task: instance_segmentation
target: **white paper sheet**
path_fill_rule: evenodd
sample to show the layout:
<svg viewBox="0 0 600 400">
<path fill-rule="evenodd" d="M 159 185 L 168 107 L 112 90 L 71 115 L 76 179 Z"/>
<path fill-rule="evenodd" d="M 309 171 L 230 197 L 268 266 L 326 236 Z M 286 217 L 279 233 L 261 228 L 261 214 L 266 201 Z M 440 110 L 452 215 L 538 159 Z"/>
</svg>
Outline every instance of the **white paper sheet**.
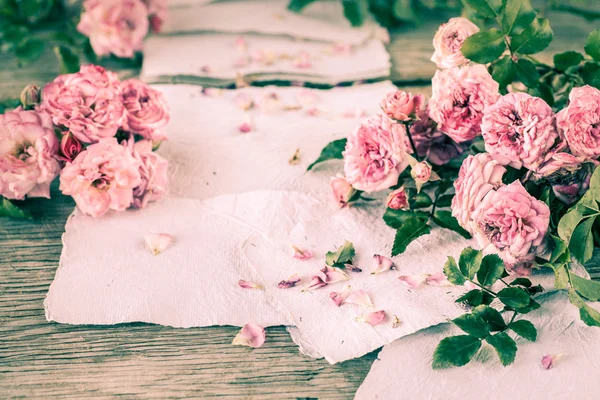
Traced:
<svg viewBox="0 0 600 400">
<path fill-rule="evenodd" d="M 478 399 L 495 400 L 514 399 L 543 400 L 550 399 L 573 400 L 596 398 L 599 390 L 598 373 L 600 369 L 600 329 L 586 326 L 579 320 L 578 310 L 569 303 L 564 293 L 547 295 L 539 310 L 525 316 L 538 328 L 538 337 L 535 343 L 517 337 L 518 351 L 514 364 L 507 367 L 502 366 L 492 348 L 485 343 L 481 353 L 465 367 L 434 371 L 431 367 L 432 354 L 439 341 L 445 337 L 461 333 L 456 327 L 446 324 L 430 328 L 385 346 L 374 363 L 368 375 L 356 394 L 356 400 L 379 399 L 432 399 L 463 400 Z M 541 357 L 553 354 L 564 354 L 552 369 L 546 370 L 541 367 Z M 593 306 L 599 310 L 600 303 Z"/>
</svg>

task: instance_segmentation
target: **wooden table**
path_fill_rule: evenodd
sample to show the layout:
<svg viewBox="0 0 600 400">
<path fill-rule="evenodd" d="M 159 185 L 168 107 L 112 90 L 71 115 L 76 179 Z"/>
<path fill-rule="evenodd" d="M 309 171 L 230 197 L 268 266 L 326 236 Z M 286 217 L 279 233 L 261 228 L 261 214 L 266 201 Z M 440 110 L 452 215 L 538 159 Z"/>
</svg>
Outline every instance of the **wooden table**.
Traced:
<svg viewBox="0 0 600 400">
<path fill-rule="evenodd" d="M 163 398 L 172 397 L 289 398 L 351 399 L 379 352 L 332 366 L 325 361 L 301 356 L 284 327 L 268 328 L 266 345 L 256 350 L 232 346 L 231 342 L 239 328 L 223 327 L 180 329 L 140 323 L 123 324 L 116 326 L 72 326 L 46 322 L 43 301 L 55 273 L 62 248 L 61 237 L 66 219 L 74 207 L 72 199 L 60 195 L 55 184 L 51 200 L 36 199 L 28 201 L 27 207 L 40 218 L 34 221 L 0 220 L 0 398 L 38 398 L 54 396 L 64 398 L 105 397 L 111 396 Z M 389 47 L 394 66 L 392 77 L 400 86 L 413 86 L 412 91 L 430 92 L 429 81 L 436 69 L 429 59 L 432 51 L 431 40 L 439 21 L 433 19 L 417 29 L 404 29 L 394 33 Z M 14 59 L 0 59 L 0 98 L 18 97 L 22 87 L 29 83 L 43 84 L 59 74 L 51 54 L 31 68 L 17 69 Z M 584 38 L 594 25 L 569 15 L 551 15 L 551 22 L 558 39 L 543 58 L 549 59 L 552 52 L 583 48 Z M 600 278 L 600 269 L 589 270 L 595 277 Z M 136 70 L 120 71 L 126 75 L 136 75 Z"/>
</svg>

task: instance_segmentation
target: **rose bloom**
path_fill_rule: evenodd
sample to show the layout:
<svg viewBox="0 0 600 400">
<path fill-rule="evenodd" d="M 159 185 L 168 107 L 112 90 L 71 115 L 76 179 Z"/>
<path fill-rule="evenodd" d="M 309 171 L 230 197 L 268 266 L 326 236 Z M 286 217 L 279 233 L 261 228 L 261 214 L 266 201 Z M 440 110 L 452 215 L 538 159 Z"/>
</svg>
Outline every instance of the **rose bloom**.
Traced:
<svg viewBox="0 0 600 400">
<path fill-rule="evenodd" d="M 457 67 L 442 71 L 438 70 L 432 80 L 432 96 L 428 105 L 430 117 L 438 123 L 438 128 L 452 138 L 455 142 L 459 143 L 471 140 L 478 136 L 481 132 L 480 126 L 483 115 L 483 109 L 495 103 L 499 96 L 499 84 L 494 81 L 484 65 L 471 66 Z"/>
<path fill-rule="evenodd" d="M 51 119 L 48 115 L 31 111 L 24 111 L 20 106 L 18 108 L 0 115 L 0 195 L 10 199 L 20 200 L 29 197 L 43 197 L 50 198 L 50 184 L 60 171 L 60 165 L 56 157 L 58 149 L 58 141 L 55 135 Z"/>
<path fill-rule="evenodd" d="M 110 209 L 118 211 L 123 211 L 131 205 L 133 200 L 133 190 L 142 184 L 142 179 L 140 173 L 141 162 L 135 158 L 130 149 L 126 146 L 120 145 L 115 138 L 106 138 L 95 144 L 88 146 L 86 150 L 80 153 L 73 162 L 68 162 L 60 174 L 60 189 L 63 194 L 72 196 L 80 210 L 84 213 L 96 217 L 102 216 Z"/>
<path fill-rule="evenodd" d="M 546 154 L 554 144 L 558 137 L 558 133 L 555 126 L 554 114 L 551 108 L 544 100 L 525 93 L 510 93 L 500 98 L 495 104 L 485 108 L 481 126 L 486 151 L 502 164 L 518 169 L 524 167 L 535 171 L 543 161 Z"/>
<path fill-rule="evenodd" d="M 83 147 L 82 143 L 77 140 L 70 132 L 65 132 L 62 136 L 59 149 L 60 147 L 59 158 L 64 161 L 73 161 L 80 152 L 83 151 Z"/>
<path fill-rule="evenodd" d="M 135 51 L 141 51 L 143 47 L 143 40 L 149 30 L 148 9 L 142 0 L 85 0 L 83 4 L 83 11 L 77 30 L 89 38 L 94 52 L 99 56 L 105 56 L 111 53 L 121 58 L 133 58 Z"/>
<path fill-rule="evenodd" d="M 383 115 L 373 115 L 359 125 L 357 129 L 349 135 L 344 154 L 344 170 L 347 181 L 356 189 L 364 191 L 368 193 L 385 189 L 397 184 L 400 175 L 408 165 L 406 154 L 406 130 L 403 124 L 395 123 Z"/>
<path fill-rule="evenodd" d="M 407 121 L 414 118 L 420 109 L 424 99 L 422 95 L 417 95 L 415 96 L 411 93 L 399 90 L 390 93 L 381 101 L 380 105 L 383 112 L 389 117 L 398 121 Z"/>
<path fill-rule="evenodd" d="M 150 25 L 153 33 L 157 33 L 161 31 L 162 25 L 167 18 L 168 13 L 168 9 L 167 0 L 142 0 L 148 9 L 148 14 L 150 18 Z"/>
<path fill-rule="evenodd" d="M 124 108 L 118 96 L 116 85 L 118 80 L 115 74 L 95 66 L 85 66 L 77 73 L 58 76 L 54 81 L 44 87 L 42 94 L 42 102 L 39 109 L 51 116 L 54 124 L 71 132 L 80 141 L 84 143 L 94 143 L 103 138 L 113 137 L 121 126 L 124 116 Z"/>
<path fill-rule="evenodd" d="M 339 175 L 330 179 L 330 186 L 335 200 L 340 207 L 343 208 L 347 206 L 350 200 L 356 192 L 356 191 L 348 181 L 343 177 L 343 176 Z"/>
<path fill-rule="evenodd" d="M 119 87 L 119 94 L 125 109 L 125 119 L 123 125 L 123 129 L 133 133 L 138 134 L 147 139 L 156 140 L 162 140 L 166 139 L 165 133 L 163 129 L 168 123 L 170 118 L 168 105 L 162 93 L 152 88 L 145 83 L 137 79 L 129 79 L 121 83 Z"/>
<path fill-rule="evenodd" d="M 465 142 L 458 144 L 447 135 L 436 128 L 436 123 L 428 116 L 426 111 L 421 111 L 418 115 L 419 119 L 414 122 L 410 127 L 410 132 L 416 147 L 418 155 L 425 158 L 434 165 L 443 165 L 462 154 L 469 146 L 470 142 Z"/>
<path fill-rule="evenodd" d="M 526 191 L 519 180 L 492 191 L 485 197 L 472 214 L 475 238 L 484 251 L 491 251 L 497 253 L 509 267 L 533 261 L 536 255 L 543 255 L 546 251 L 546 237 L 550 220 L 550 209 L 545 203 L 536 199 Z"/>
<path fill-rule="evenodd" d="M 393 191 L 388 195 L 386 202 L 388 208 L 396 210 L 405 209 L 409 209 L 408 197 L 404 187 L 400 187 L 400 188 Z"/>
<path fill-rule="evenodd" d="M 128 145 L 132 148 L 134 157 L 141 162 L 139 171 L 141 176 L 141 184 L 133 189 L 133 206 L 137 208 L 144 208 L 149 202 L 162 200 L 168 191 L 168 177 L 167 173 L 168 167 L 168 162 L 156 153 L 152 151 L 152 140 L 142 140 L 135 143 L 131 140 Z"/>
<path fill-rule="evenodd" d="M 466 18 L 457 17 L 451 19 L 446 23 L 441 25 L 435 35 L 433 40 L 433 44 L 435 51 L 431 59 L 440 69 L 446 69 L 462 65 L 469 62 L 461 53 L 461 47 L 466 38 L 478 32 L 479 28 Z"/>
<path fill-rule="evenodd" d="M 411 177 L 416 181 L 423 183 L 428 182 L 431 177 L 432 169 L 430 164 L 425 161 L 419 162 L 413 165 L 411 169 Z"/>
<path fill-rule="evenodd" d="M 464 160 L 460 169 L 458 177 L 454 183 L 455 193 L 453 198 L 451 207 L 453 215 L 464 229 L 472 233 L 471 219 L 471 215 L 489 192 L 503 185 L 502 178 L 507 169 L 486 153 L 481 153 L 476 155 L 471 155 Z"/>
<path fill-rule="evenodd" d="M 600 90 L 587 85 L 582 87 L 572 89 L 569 95 L 569 105 L 556 115 L 557 125 L 560 131 L 564 135 L 572 153 L 577 156 L 584 156 L 590 158 L 597 158 L 600 154 Z"/>
</svg>

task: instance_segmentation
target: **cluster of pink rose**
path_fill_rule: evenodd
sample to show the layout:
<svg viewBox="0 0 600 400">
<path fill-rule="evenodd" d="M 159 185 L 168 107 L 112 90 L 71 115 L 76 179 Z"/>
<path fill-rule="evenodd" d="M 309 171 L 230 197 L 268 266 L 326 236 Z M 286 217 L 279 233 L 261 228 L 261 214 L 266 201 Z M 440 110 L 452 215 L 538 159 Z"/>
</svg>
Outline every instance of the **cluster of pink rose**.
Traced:
<svg viewBox="0 0 600 400">
<path fill-rule="evenodd" d="M 131 206 L 142 208 L 149 202 L 161 199 L 168 189 L 167 170 L 168 162 L 152 151 L 166 138 L 164 129 L 169 120 L 169 110 L 162 94 L 137 79 L 120 81 L 116 74 L 97 66 L 86 65 L 77 73 L 59 76 L 40 91 L 36 86 L 29 86 L 22 92 L 21 101 L 29 110 L 19 107 L 0 116 L 0 194 L 6 198 L 20 200 L 29 197 L 50 197 L 50 184 L 60 174 L 60 191 L 73 197 L 81 211 L 96 218 L 111 210 L 122 211 Z"/>
<path fill-rule="evenodd" d="M 151 28 L 153 32 L 159 32 L 167 16 L 167 0 L 84 0 L 83 5 L 83 12 L 79 23 L 77 27 L 78 31 L 87 36 L 94 51 L 99 56 L 105 56 L 111 54 L 124 58 L 132 58 L 137 51 L 141 51 L 143 46 L 143 40 Z"/>
<path fill-rule="evenodd" d="M 486 152 L 467 156 L 454 183 L 455 193 L 452 204 L 452 213 L 462 227 L 473 235 L 485 251 L 500 254 L 509 270 L 517 274 L 528 274 L 536 256 L 543 256 L 548 252 L 547 239 L 550 217 L 548 205 L 529 194 L 519 179 L 505 185 L 502 180 L 507 165 L 518 170 L 526 169 L 522 180 L 551 186 L 557 198 L 570 205 L 588 188 L 590 177 L 600 155 L 600 90 L 587 86 L 572 89 L 567 107 L 557 113 L 542 99 L 518 91 L 501 96 L 498 85 L 483 65 L 471 65 L 459 50 L 463 41 L 479 29 L 465 18 L 454 18 L 439 28 L 434 40 L 435 53 L 432 58 L 439 68 L 432 81 L 432 95 L 427 104 L 422 96 L 399 91 L 388 95 L 381 103 L 383 114 L 370 117 L 349 135 L 343 156 L 345 177 L 332 178 L 331 185 L 336 200 L 342 207 L 356 197 L 356 191 L 372 192 L 379 191 L 398 185 L 401 173 L 409 166 L 417 188 L 434 177 L 431 164 L 442 165 L 466 152 L 474 140 L 482 135 Z M 403 186 L 389 194 L 387 206 L 393 209 L 409 209 L 409 201 Z"/>
</svg>

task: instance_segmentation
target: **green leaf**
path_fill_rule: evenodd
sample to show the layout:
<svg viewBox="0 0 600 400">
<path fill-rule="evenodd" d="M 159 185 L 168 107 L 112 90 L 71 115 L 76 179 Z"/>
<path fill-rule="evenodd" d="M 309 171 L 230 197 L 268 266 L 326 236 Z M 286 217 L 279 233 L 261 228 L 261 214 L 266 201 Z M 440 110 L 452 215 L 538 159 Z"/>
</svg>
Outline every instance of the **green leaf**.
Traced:
<svg viewBox="0 0 600 400">
<path fill-rule="evenodd" d="M 482 31 L 469 36 L 463 43 L 461 47 L 462 54 L 468 59 L 478 63 L 484 64 L 489 63 L 499 58 L 506 49 L 506 43 L 504 39 L 504 35 L 497 29 L 493 28 L 487 31 Z"/>
<path fill-rule="evenodd" d="M 456 219 L 452 215 L 450 211 L 444 210 L 436 210 L 432 218 L 434 222 L 442 228 L 449 229 L 456 232 L 467 239 L 471 237 L 469 233 L 461 227 Z"/>
<path fill-rule="evenodd" d="M 512 37 L 511 44 L 511 48 L 515 53 L 526 54 L 533 54 L 538 53 L 545 49 L 549 45 L 553 38 L 553 32 L 550 26 L 548 18 L 535 18 L 525 30 L 518 35 Z"/>
<path fill-rule="evenodd" d="M 471 247 L 467 247 L 462 250 L 460 255 L 459 262 L 459 268 L 462 274 L 469 279 L 473 279 L 480 268 L 483 256 L 482 252 Z"/>
<path fill-rule="evenodd" d="M 398 210 L 387 208 L 384 214 L 383 218 L 386 224 L 387 225 L 395 229 L 401 228 L 405 221 L 410 218 L 417 218 L 424 221 L 428 221 L 429 213 L 421 211 L 403 210 Z"/>
<path fill-rule="evenodd" d="M 502 29 L 505 34 L 510 34 L 514 27 L 526 27 L 535 19 L 536 13 L 533 9 L 529 0 L 506 0 L 506 4 L 502 16 Z"/>
<path fill-rule="evenodd" d="M 431 229 L 427 222 L 415 217 L 408 218 L 396 232 L 391 255 L 395 256 L 404 252 L 410 243 L 419 237 L 430 233 Z"/>
<path fill-rule="evenodd" d="M 19 65 L 27 65 L 39 59 L 43 53 L 45 49 L 45 45 L 43 41 L 39 39 L 35 38 L 30 38 L 25 41 L 16 48 L 15 54 L 19 61 Z"/>
<path fill-rule="evenodd" d="M 515 279 L 509 284 L 512 286 L 514 286 L 519 285 L 524 287 L 529 288 L 532 286 L 532 282 L 529 279 L 520 277 Z"/>
<path fill-rule="evenodd" d="M 471 8 L 476 12 L 483 17 L 488 18 L 494 18 L 500 14 L 502 10 L 503 4 L 503 0 L 463 0 L 464 3 Z"/>
<path fill-rule="evenodd" d="M 342 3 L 345 17 L 349 20 L 352 26 L 356 27 L 362 25 L 364 20 L 363 11 L 360 4 L 359 0 L 342 0 Z"/>
<path fill-rule="evenodd" d="M 580 318 L 586 325 L 591 326 L 595 326 L 600 327 L 600 312 L 589 306 L 584 304 L 580 309 Z"/>
<path fill-rule="evenodd" d="M 513 82 L 516 76 L 516 67 L 509 54 L 503 57 L 492 65 L 492 76 L 495 81 L 498 82 L 501 87 L 505 87 Z"/>
<path fill-rule="evenodd" d="M 440 208 L 446 207 L 450 207 L 453 199 L 454 195 L 444 195 L 439 197 L 436 204 L 437 204 L 437 207 L 442 207 Z"/>
<path fill-rule="evenodd" d="M 308 5 L 314 2 L 316 0 L 291 0 L 288 5 L 288 9 L 291 11 L 295 12 L 299 12 Z"/>
<path fill-rule="evenodd" d="M 592 57 L 595 61 L 600 61 L 600 29 L 595 29 L 597 30 L 592 31 L 587 38 L 584 48 L 585 52 Z"/>
<path fill-rule="evenodd" d="M 29 29 L 27 27 L 20 25 L 11 25 L 3 31 L 1 43 L 1 48 L 3 51 L 7 51 L 17 47 L 18 45 L 22 43 L 29 33 Z"/>
<path fill-rule="evenodd" d="M 416 11 L 412 0 L 395 0 L 393 8 L 393 13 L 395 17 L 403 21 L 415 21 L 419 19 L 419 17 Z"/>
<path fill-rule="evenodd" d="M 528 90 L 528 93 L 535 97 L 539 97 L 543 99 L 550 106 L 554 105 L 554 93 L 551 87 L 547 84 L 543 82 L 539 82 L 538 86 Z"/>
<path fill-rule="evenodd" d="M 555 268 L 554 267 L 555 277 L 554 288 L 559 289 L 565 289 L 568 287 L 569 277 L 567 270 L 566 264 L 561 264 L 561 265 Z"/>
<path fill-rule="evenodd" d="M 433 202 L 431 198 L 428 194 L 424 192 L 420 192 L 415 195 L 411 202 L 411 208 L 423 208 L 431 206 Z"/>
<path fill-rule="evenodd" d="M 550 235 L 554 243 L 554 248 L 549 261 L 551 263 L 556 263 L 559 259 L 566 262 L 570 258 L 568 253 L 568 247 L 567 243 L 559 237 L 552 235 Z M 565 258 L 565 256 L 569 258 Z"/>
<path fill-rule="evenodd" d="M 18 219 L 32 219 L 31 215 L 27 212 L 22 210 L 5 198 L 0 198 L 0 217 L 6 217 Z"/>
<path fill-rule="evenodd" d="M 53 50 L 60 64 L 60 72 L 64 74 L 69 73 L 73 73 L 79 71 L 80 67 L 79 60 L 78 56 L 69 48 L 65 46 L 54 46 Z"/>
<path fill-rule="evenodd" d="M 434 369 L 448 368 L 454 366 L 462 366 L 467 364 L 472 358 L 481 346 L 481 340 L 477 338 L 467 335 L 461 335 L 445 338 L 439 343 L 434 352 L 432 365 Z"/>
<path fill-rule="evenodd" d="M 477 279 L 481 285 L 486 286 L 490 286 L 494 284 L 502 275 L 504 271 L 504 263 L 500 257 L 495 254 L 490 254 L 485 256 L 482 260 L 481 267 L 477 273 Z"/>
<path fill-rule="evenodd" d="M 48 16 L 54 4 L 54 0 L 20 0 L 16 2 L 19 6 L 20 16 L 25 19 L 29 24 L 34 24 L 42 20 Z"/>
<path fill-rule="evenodd" d="M 514 308 L 518 308 L 527 306 L 530 302 L 530 297 L 528 293 L 522 289 L 517 287 L 508 287 L 503 289 L 497 293 L 498 298 L 502 303 L 506 305 Z"/>
<path fill-rule="evenodd" d="M 554 55 L 554 64 L 557 69 L 561 71 L 566 71 L 570 67 L 577 65 L 583 61 L 584 57 L 581 53 L 574 51 L 565 51 L 567 52 L 559 53 Z"/>
<path fill-rule="evenodd" d="M 536 310 L 540 308 L 540 304 L 531 298 L 528 305 L 514 309 L 519 313 L 522 314 L 526 314 L 532 311 Z"/>
<path fill-rule="evenodd" d="M 344 241 L 346 242 L 335 251 L 331 253 L 331 251 L 326 253 L 326 264 L 329 266 L 341 267 L 343 268 L 345 264 L 350 264 L 356 253 L 352 242 Z"/>
<path fill-rule="evenodd" d="M 480 338 L 484 338 L 489 335 L 489 331 L 487 323 L 479 316 L 476 314 L 465 314 L 451 321 L 467 334 Z"/>
<path fill-rule="evenodd" d="M 571 272 L 571 282 L 575 290 L 581 295 L 587 299 L 591 301 L 596 301 L 600 300 L 600 282 L 597 282 L 582 278 L 575 274 Z"/>
<path fill-rule="evenodd" d="M 600 89 L 600 64 L 592 62 L 588 62 L 583 65 L 580 74 L 584 82 L 585 83 L 598 89 Z"/>
<path fill-rule="evenodd" d="M 572 256 L 583 264 L 589 260 L 592 256 L 593 250 L 593 240 L 592 227 L 596 218 L 597 217 L 590 217 L 576 227 L 569 243 L 569 249 Z"/>
<path fill-rule="evenodd" d="M 460 286 L 464 284 L 466 280 L 464 276 L 459 269 L 454 258 L 449 256 L 447 261 L 444 266 L 443 271 L 446 277 L 451 283 L 455 285 Z"/>
<path fill-rule="evenodd" d="M 493 308 L 486 305 L 479 305 L 472 310 L 472 312 L 482 318 L 488 325 L 490 331 L 500 331 L 506 329 L 506 324 L 502 316 L 498 311 Z"/>
<path fill-rule="evenodd" d="M 344 159 L 342 154 L 346 146 L 347 140 L 346 138 L 342 138 L 331 142 L 324 147 L 318 159 L 308 166 L 307 171 L 310 171 L 316 165 L 322 162 L 333 159 Z"/>
<path fill-rule="evenodd" d="M 486 291 L 483 291 L 482 293 L 483 297 L 482 304 L 485 305 L 489 305 L 494 301 L 495 297 L 491 294 Z"/>
<path fill-rule="evenodd" d="M 489 336 L 486 340 L 496 351 L 500 359 L 501 363 L 505 366 L 509 365 L 513 363 L 516 356 L 517 350 L 517 346 L 514 340 L 508 336 L 505 332 L 500 332 L 493 336 Z"/>
<path fill-rule="evenodd" d="M 456 299 L 455 303 L 466 303 L 474 307 L 481 305 L 483 301 L 483 295 L 482 291 L 477 289 L 473 289 Z"/>
<path fill-rule="evenodd" d="M 515 65 L 516 69 L 516 74 L 518 79 L 529 88 L 533 88 L 538 86 L 540 82 L 540 75 L 535 66 L 532 62 L 526 59 L 519 59 Z"/>
<path fill-rule="evenodd" d="M 519 320 L 513 322 L 508 325 L 509 328 L 522 337 L 530 341 L 535 342 L 537 338 L 537 330 L 533 324 L 529 321 L 525 320 Z"/>
</svg>

